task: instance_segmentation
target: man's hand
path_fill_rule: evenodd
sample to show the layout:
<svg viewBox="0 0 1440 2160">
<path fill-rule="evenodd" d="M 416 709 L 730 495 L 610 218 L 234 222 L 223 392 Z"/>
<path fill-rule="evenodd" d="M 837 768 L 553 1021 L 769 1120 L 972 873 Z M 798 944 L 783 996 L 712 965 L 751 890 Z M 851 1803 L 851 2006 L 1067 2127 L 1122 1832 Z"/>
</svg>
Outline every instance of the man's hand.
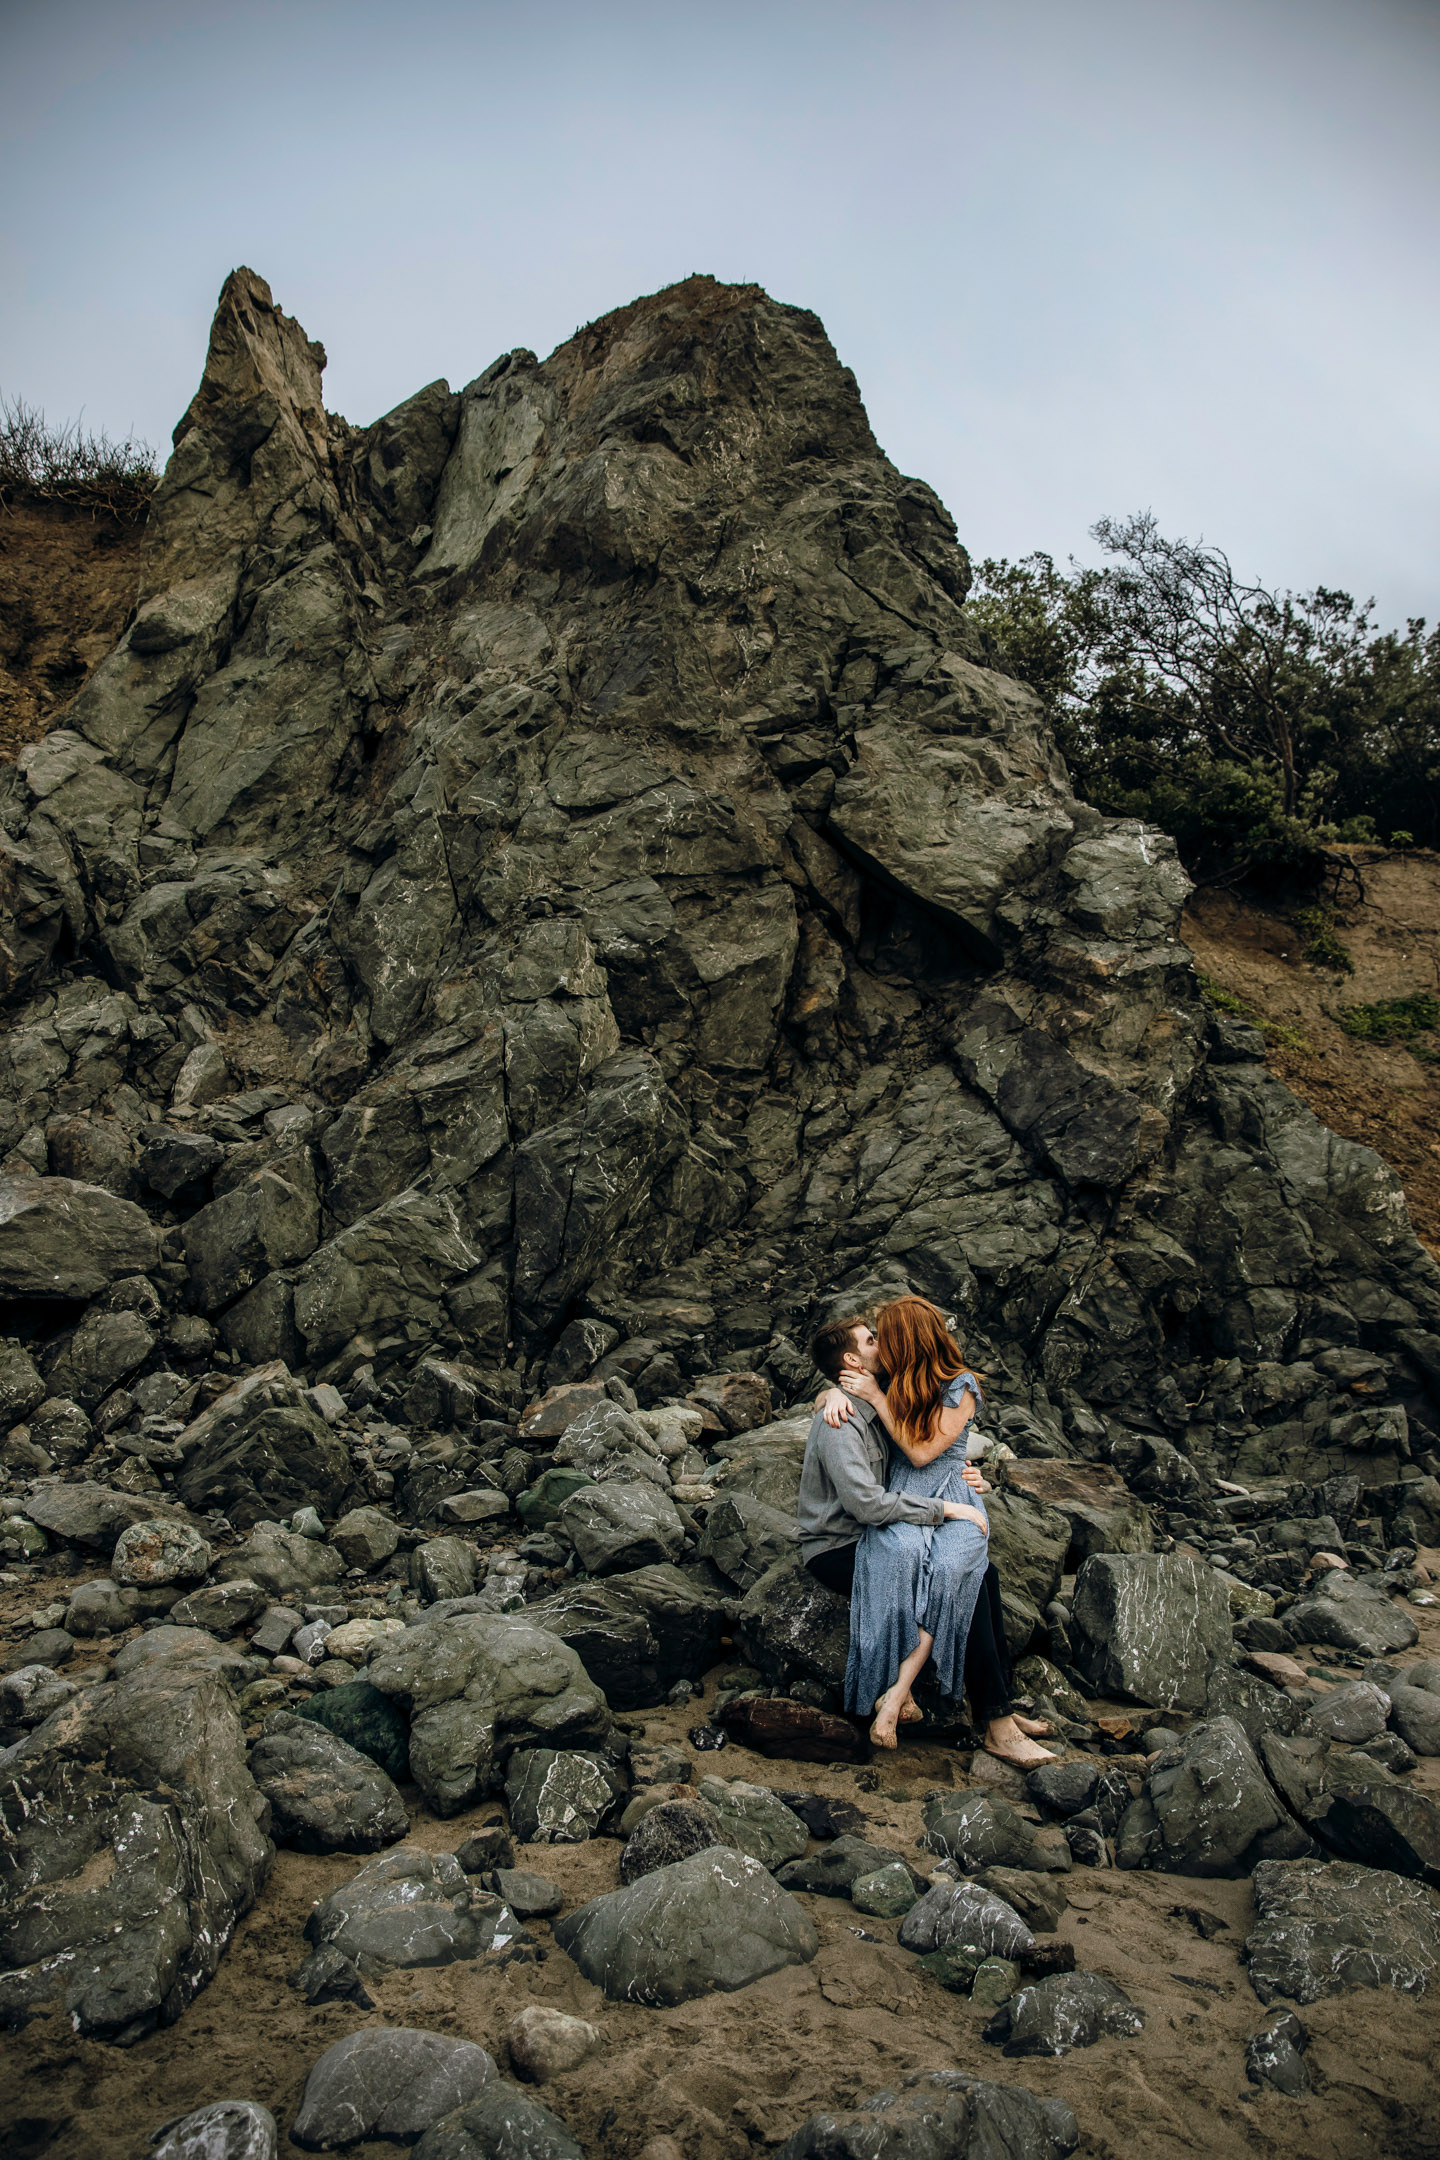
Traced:
<svg viewBox="0 0 1440 2160">
<path fill-rule="evenodd" d="M 944 1520 L 967 1521 L 974 1523 L 988 1536 L 989 1532 L 988 1522 L 981 1511 L 958 1503 L 946 1501 L 944 1505 Z"/>
<path fill-rule="evenodd" d="M 849 1420 L 852 1411 L 849 1398 L 842 1388 L 832 1386 L 823 1391 L 817 1400 L 817 1408 L 823 1416 L 827 1425 L 837 1428 Z"/>
</svg>

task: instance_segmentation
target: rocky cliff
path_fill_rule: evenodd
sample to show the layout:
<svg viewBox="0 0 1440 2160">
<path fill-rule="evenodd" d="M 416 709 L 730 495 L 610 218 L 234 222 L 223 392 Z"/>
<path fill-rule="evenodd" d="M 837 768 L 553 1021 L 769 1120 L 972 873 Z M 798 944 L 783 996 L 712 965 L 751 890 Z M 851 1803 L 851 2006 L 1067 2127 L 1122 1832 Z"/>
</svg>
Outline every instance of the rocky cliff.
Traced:
<svg viewBox="0 0 1440 2160">
<path fill-rule="evenodd" d="M 511 352 L 458 394 L 436 382 L 365 431 L 325 413 L 321 351 L 244 270 L 226 282 L 199 391 L 182 420 L 150 521 L 138 602 L 118 647 L 3 781 L 6 1027 L 0 1073 L 9 1208 L 0 1266 L 42 1333 L 77 1317 L 56 1299 L 35 1180 L 70 1177 L 136 1204 L 160 1234 L 168 1295 L 213 1319 L 236 1354 L 346 1381 L 364 1364 L 396 1404 L 426 1358 L 458 1361 L 498 1415 L 585 1363 L 584 1341 L 650 1343 L 659 1380 L 751 1365 L 792 1396 L 808 1382 L 798 1345 L 815 1317 L 909 1283 L 954 1309 L 973 1355 L 1003 1373 L 1006 1420 L 1036 1448 L 1106 1457 L 1163 1490 L 1203 1472 L 1351 1472 L 1392 1487 L 1434 1448 L 1440 1282 L 1378 1157 L 1332 1136 L 1262 1069 L 1252 1032 L 1208 1015 L 1176 927 L 1188 885 L 1166 837 L 1079 804 L 1032 696 L 989 668 L 964 612 L 969 563 L 939 500 L 889 465 L 816 318 L 700 276 L 593 323 L 546 360 Z M 1355 1406 L 1350 1371 L 1360 1353 L 1384 1406 Z"/>
</svg>

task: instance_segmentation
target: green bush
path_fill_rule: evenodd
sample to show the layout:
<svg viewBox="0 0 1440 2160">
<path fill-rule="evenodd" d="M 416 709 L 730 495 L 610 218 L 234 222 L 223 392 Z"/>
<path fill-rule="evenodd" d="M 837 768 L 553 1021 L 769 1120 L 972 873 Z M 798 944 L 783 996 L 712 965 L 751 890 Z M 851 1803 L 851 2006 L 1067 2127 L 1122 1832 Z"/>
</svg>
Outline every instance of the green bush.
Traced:
<svg viewBox="0 0 1440 2160">
<path fill-rule="evenodd" d="M 1383 1045 L 1399 1045 L 1426 1059 L 1437 1056 L 1436 1046 L 1424 1039 L 1440 1031 L 1440 997 L 1425 992 L 1410 997 L 1348 1007 L 1340 1017 L 1342 1029 L 1353 1038 Z"/>
<path fill-rule="evenodd" d="M 0 399 L 0 505 L 22 502 L 53 503 L 130 515 L 147 505 L 159 478 L 152 446 L 130 436 L 118 444 L 102 432 L 86 431 L 78 421 L 51 427 L 42 411 L 19 399 Z"/>
</svg>

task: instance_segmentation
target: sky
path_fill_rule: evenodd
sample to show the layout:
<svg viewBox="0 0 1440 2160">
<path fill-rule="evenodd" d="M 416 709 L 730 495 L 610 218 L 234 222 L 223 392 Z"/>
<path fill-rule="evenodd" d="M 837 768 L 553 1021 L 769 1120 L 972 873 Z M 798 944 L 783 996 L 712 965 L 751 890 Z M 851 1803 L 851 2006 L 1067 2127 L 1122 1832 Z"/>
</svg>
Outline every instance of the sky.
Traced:
<svg viewBox="0 0 1440 2160">
<path fill-rule="evenodd" d="M 586 320 L 699 269 L 815 310 L 858 378 L 881 446 L 943 496 L 972 555 L 1098 556 L 1088 530 L 1098 517 L 1152 509 L 1163 531 L 1224 546 L 1243 573 L 1301 590 L 1322 582 L 1376 598 L 1381 621 L 1440 613 L 1440 0 L 607 0 L 0 0 L 0 390 L 121 436 L 132 430 L 164 447 L 199 378 L 213 301 L 229 269 L 247 263 L 327 349 L 326 404 L 364 424 L 440 375 L 458 387 L 517 345 L 545 354 Z"/>
</svg>

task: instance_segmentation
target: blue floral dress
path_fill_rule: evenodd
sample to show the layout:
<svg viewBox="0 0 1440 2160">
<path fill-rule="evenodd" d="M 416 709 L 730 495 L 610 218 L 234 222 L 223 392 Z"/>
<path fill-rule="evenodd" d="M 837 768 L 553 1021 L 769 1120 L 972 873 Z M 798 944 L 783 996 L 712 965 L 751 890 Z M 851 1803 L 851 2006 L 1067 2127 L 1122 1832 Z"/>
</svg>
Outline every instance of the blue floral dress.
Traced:
<svg viewBox="0 0 1440 2160">
<path fill-rule="evenodd" d="M 947 1521 L 935 1527 L 907 1524 L 867 1527 L 859 1539 L 851 1601 L 849 1658 L 846 1679 L 846 1708 L 856 1715 L 869 1716 L 880 1696 L 895 1683 L 901 1662 L 915 1647 L 921 1630 L 933 1636 L 933 1649 L 921 1678 L 955 1701 L 962 1697 L 965 1650 L 970 1626 L 989 1559 L 987 1535 L 973 1522 Z M 985 1514 L 982 1498 L 963 1482 L 968 1427 L 951 1448 L 924 1467 L 916 1467 L 891 1443 L 888 1488 L 920 1496 L 959 1501 Z M 943 1405 L 958 1407 L 967 1388 L 983 1406 L 983 1395 L 976 1375 L 965 1370 L 946 1387 Z"/>
</svg>

